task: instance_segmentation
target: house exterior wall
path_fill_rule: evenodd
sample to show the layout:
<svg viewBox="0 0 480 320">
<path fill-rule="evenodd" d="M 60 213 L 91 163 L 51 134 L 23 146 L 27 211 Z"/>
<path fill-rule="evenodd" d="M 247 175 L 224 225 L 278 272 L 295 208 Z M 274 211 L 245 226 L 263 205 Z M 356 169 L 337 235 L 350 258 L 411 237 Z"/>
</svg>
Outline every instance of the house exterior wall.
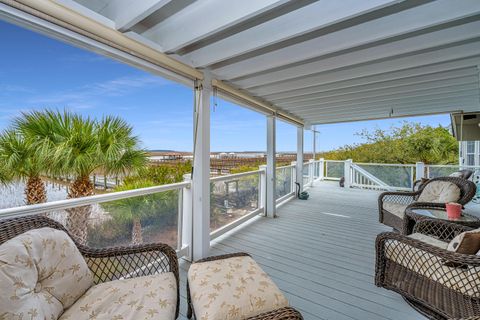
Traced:
<svg viewBox="0 0 480 320">
<path fill-rule="evenodd" d="M 459 165 L 476 166 L 480 166 L 480 141 L 460 141 L 459 144 Z"/>
</svg>

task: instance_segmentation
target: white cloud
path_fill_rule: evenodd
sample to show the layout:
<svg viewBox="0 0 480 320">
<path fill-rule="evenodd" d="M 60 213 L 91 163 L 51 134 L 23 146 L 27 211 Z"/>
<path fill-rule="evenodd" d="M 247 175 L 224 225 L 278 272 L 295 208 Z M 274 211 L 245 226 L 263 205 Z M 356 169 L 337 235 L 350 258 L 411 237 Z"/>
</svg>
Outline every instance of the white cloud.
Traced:
<svg viewBox="0 0 480 320">
<path fill-rule="evenodd" d="M 168 84 L 167 80 L 152 76 L 142 76 L 140 77 L 123 77 L 103 82 L 99 82 L 82 86 L 78 88 L 50 94 L 45 93 L 40 96 L 30 98 L 28 102 L 32 104 L 64 104 L 71 108 L 92 108 L 96 106 L 98 100 L 106 96 L 114 97 L 124 96 L 130 94 L 136 90 L 154 86 L 162 86 Z"/>
</svg>

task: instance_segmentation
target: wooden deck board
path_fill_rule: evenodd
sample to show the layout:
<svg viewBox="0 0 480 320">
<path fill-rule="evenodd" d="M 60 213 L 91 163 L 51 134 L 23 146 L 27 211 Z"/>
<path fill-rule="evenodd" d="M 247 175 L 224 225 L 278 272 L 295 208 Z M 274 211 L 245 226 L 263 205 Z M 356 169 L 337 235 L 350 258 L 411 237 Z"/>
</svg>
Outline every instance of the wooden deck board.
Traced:
<svg viewBox="0 0 480 320">
<path fill-rule="evenodd" d="M 278 209 L 278 218 L 274 219 L 259 217 L 217 239 L 212 245 L 211 255 L 242 251 L 248 252 L 274 280 L 290 301 L 291 305 L 297 308 L 303 314 L 305 319 L 344 320 L 419 320 L 426 319 L 409 307 L 398 294 L 374 286 L 374 245 L 376 234 L 390 229 L 378 223 L 377 198 L 379 192 L 364 190 L 344 189 L 327 182 L 319 182 L 307 191 L 312 195 L 308 201 L 293 200 Z M 185 281 L 188 264 L 184 261 L 181 265 L 181 319 L 185 319 L 186 312 L 185 291 Z"/>
</svg>

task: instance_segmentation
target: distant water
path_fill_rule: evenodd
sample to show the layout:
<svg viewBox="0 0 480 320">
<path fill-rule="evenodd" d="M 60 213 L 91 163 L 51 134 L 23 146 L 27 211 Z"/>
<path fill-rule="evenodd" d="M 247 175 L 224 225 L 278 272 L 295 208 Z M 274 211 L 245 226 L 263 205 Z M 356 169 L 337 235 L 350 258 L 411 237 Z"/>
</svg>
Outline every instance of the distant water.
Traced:
<svg viewBox="0 0 480 320">
<path fill-rule="evenodd" d="M 0 185 L 0 209 L 22 206 L 26 204 L 25 195 L 24 193 L 25 183 L 21 182 L 16 182 L 8 185 Z M 57 184 L 47 183 L 47 200 L 48 202 L 66 199 L 67 193 L 66 187 Z"/>
</svg>

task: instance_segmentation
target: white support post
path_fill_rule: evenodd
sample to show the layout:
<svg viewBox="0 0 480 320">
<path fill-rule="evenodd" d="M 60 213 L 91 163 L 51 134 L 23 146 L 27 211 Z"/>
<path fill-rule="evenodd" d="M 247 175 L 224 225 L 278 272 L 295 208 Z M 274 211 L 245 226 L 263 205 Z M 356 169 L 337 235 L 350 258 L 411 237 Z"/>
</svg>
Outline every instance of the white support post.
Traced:
<svg viewBox="0 0 480 320">
<path fill-rule="evenodd" d="M 351 171 L 352 159 L 347 159 L 349 160 L 345 160 L 344 165 L 344 179 L 345 177 L 344 186 L 346 188 L 350 188 L 352 179 L 351 178 Z"/>
<path fill-rule="evenodd" d="M 193 260 L 198 260 L 208 256 L 210 245 L 210 101 L 212 89 L 211 82 L 208 77 L 202 82 L 198 82 L 195 89 L 195 99 L 196 103 L 194 117 L 194 150 L 192 192 L 193 196 L 193 221 L 192 225 L 193 231 L 192 247 L 193 253 Z"/>
<path fill-rule="evenodd" d="M 193 215 L 192 208 L 192 190 L 191 186 L 183 188 L 182 193 L 182 228 L 181 239 L 179 239 L 179 243 L 181 243 L 181 247 L 177 248 L 180 250 L 183 248 L 188 246 L 188 249 L 186 257 L 190 262 L 192 258 L 192 222 Z M 191 182 L 191 174 L 184 174 L 184 181 Z"/>
<path fill-rule="evenodd" d="M 266 216 L 273 218 L 276 216 L 276 174 L 276 120 L 275 116 L 267 116 L 267 156 L 266 179 L 266 199 L 265 208 Z"/>
<path fill-rule="evenodd" d="M 324 158 L 320 158 L 319 163 L 319 178 L 320 180 L 324 180 L 325 176 L 325 162 Z"/>
<path fill-rule="evenodd" d="M 314 178 L 314 176 L 315 164 L 313 159 L 309 159 L 308 169 L 309 185 L 311 187 L 313 186 Z"/>
<path fill-rule="evenodd" d="M 303 163 L 304 135 L 304 128 L 302 127 L 297 127 L 297 149 L 296 170 L 296 182 L 299 183 L 300 187 L 300 192 L 304 191 L 303 190 Z"/>
<path fill-rule="evenodd" d="M 415 176 L 416 180 L 421 180 L 419 179 L 425 178 L 425 164 L 422 162 L 417 162 L 416 165 L 416 172 Z"/>
<path fill-rule="evenodd" d="M 266 216 L 266 170 L 267 166 L 265 165 L 261 165 L 260 164 L 259 169 L 263 171 L 259 174 L 258 200 L 258 208 L 263 208 L 263 211 Z"/>
</svg>

